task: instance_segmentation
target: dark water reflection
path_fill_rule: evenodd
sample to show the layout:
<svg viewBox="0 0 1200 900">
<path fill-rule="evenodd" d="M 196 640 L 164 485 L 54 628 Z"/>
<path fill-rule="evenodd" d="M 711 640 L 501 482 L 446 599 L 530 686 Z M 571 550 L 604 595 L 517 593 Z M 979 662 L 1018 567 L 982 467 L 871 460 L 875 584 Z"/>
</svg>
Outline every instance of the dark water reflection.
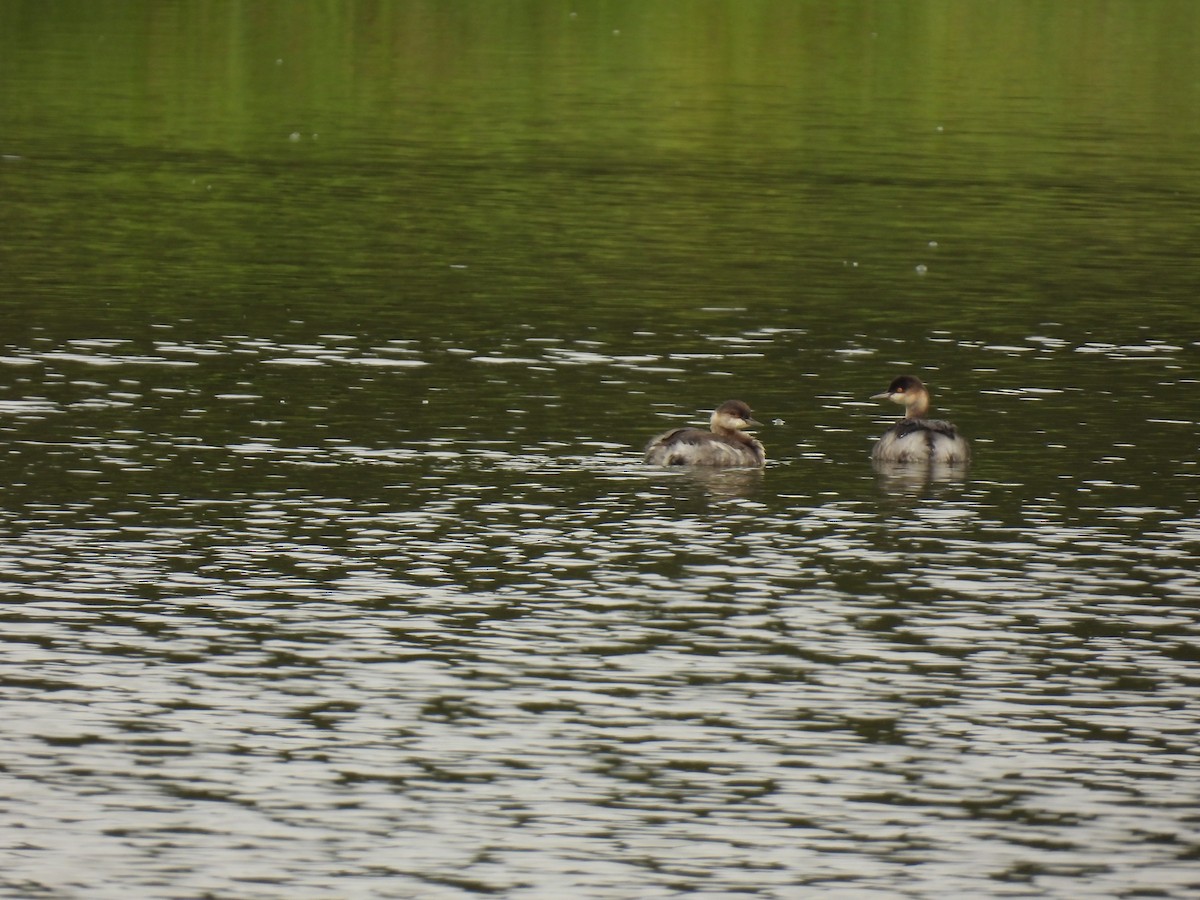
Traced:
<svg viewBox="0 0 1200 900">
<path fill-rule="evenodd" d="M 619 3 L 573 15 L 555 4 L 347 6 L 344 16 L 260 4 L 251 22 L 235 9 L 194 2 L 0 13 L 0 299 L 7 321 L 0 357 L 0 594 L 5 653 L 0 661 L 0 891 L 16 896 L 461 897 L 853 896 L 1187 896 L 1196 891 L 1200 625 L 1195 391 L 1196 137 L 1191 4 L 853 4 L 716 4 L 687 15 Z M 872 468 L 868 450 L 892 414 L 868 399 L 901 371 L 918 371 L 975 449 L 969 469 Z M 639 463 L 645 438 L 736 396 L 753 403 L 771 462 L 764 471 L 657 471 Z"/>
</svg>

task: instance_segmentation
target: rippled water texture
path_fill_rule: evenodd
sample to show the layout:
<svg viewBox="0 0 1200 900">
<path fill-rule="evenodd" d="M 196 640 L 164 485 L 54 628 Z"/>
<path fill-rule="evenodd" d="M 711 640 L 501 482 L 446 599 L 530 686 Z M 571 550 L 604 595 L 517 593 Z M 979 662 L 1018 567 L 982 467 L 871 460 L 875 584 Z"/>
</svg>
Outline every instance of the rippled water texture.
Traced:
<svg viewBox="0 0 1200 900">
<path fill-rule="evenodd" d="M 1196 299 L 1199 183 L 1192 118 L 1148 113 L 1195 108 L 1196 63 L 1175 38 L 1197 19 L 1190 3 L 1047 6 L 972 4 L 715 5 L 690 13 L 554 5 L 348 7 L 348 19 L 264 3 L 251 23 L 224 5 L 191 3 L 0 12 L 0 300 L 7 320 L 0 353 L 0 894 L 20 898 L 239 897 L 1186 897 L 1200 892 L 1200 612 Z M 974 447 L 970 468 L 872 467 L 868 451 L 898 409 L 868 399 L 903 371 L 918 372 Z M 667 471 L 641 465 L 643 441 L 734 396 L 752 403 L 770 460 L 765 470 Z M 209 94 L 203 77 L 233 79 L 242 91 Z M 1038 66 L 1024 75 L 1003 65 L 1016 53 Z"/>
</svg>

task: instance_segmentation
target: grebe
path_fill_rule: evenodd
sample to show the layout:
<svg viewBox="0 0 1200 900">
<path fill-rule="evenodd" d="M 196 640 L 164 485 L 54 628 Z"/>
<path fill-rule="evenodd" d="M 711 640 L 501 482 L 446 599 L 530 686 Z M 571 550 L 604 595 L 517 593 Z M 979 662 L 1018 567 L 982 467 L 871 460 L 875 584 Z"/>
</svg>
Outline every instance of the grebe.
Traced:
<svg viewBox="0 0 1200 900">
<path fill-rule="evenodd" d="M 710 417 L 711 431 L 690 427 L 676 428 L 656 436 L 647 445 L 644 458 L 646 463 L 658 465 L 749 467 L 762 467 L 766 461 L 764 445 L 743 430 L 760 424 L 753 419 L 751 409 L 743 401 L 731 400 L 720 405 Z"/>
<path fill-rule="evenodd" d="M 885 431 L 872 450 L 872 459 L 888 462 L 925 462 L 958 463 L 966 462 L 971 457 L 968 442 L 957 431 L 956 427 L 947 421 L 924 418 L 930 407 L 929 392 L 920 379 L 912 375 L 903 375 L 893 380 L 886 392 L 874 395 L 870 399 L 888 399 L 905 407 L 905 417 Z"/>
</svg>

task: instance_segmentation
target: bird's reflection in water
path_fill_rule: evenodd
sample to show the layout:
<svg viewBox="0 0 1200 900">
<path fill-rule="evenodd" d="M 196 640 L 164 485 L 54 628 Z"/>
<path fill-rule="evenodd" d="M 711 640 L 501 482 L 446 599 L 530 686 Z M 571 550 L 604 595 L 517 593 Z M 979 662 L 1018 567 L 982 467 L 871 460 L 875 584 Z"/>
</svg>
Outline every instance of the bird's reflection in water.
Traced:
<svg viewBox="0 0 1200 900">
<path fill-rule="evenodd" d="M 721 468 L 701 466 L 679 468 L 672 475 L 698 488 L 712 500 L 748 499 L 757 493 L 763 482 L 764 473 L 762 468 Z"/>
<path fill-rule="evenodd" d="M 953 463 L 922 461 L 899 462 L 875 459 L 872 463 L 872 467 L 879 477 L 879 483 L 883 491 L 891 496 L 914 498 L 933 493 L 952 484 L 961 484 L 967 480 L 969 465 L 963 462 Z"/>
</svg>

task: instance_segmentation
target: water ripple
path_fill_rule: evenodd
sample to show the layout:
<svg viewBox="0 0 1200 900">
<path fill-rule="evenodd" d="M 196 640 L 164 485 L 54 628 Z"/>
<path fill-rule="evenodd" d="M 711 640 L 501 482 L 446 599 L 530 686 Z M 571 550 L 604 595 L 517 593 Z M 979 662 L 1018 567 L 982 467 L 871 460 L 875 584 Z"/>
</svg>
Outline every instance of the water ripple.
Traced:
<svg viewBox="0 0 1200 900">
<path fill-rule="evenodd" d="M 645 897 L 706 890 L 779 897 L 836 883 L 846 896 L 1002 893 L 1036 890 L 1102 898 L 1144 888 L 1189 891 L 1196 845 L 1191 809 L 1200 645 L 1200 580 L 1187 565 L 1200 531 L 1193 503 L 1128 465 L 1139 444 L 1095 455 L 1076 470 L 1002 465 L 1003 453 L 981 450 L 972 471 L 871 470 L 860 437 L 877 410 L 835 389 L 818 434 L 777 423 L 777 459 L 764 471 L 700 472 L 647 470 L 635 449 L 663 405 L 640 396 L 644 417 L 623 441 L 617 424 L 592 432 L 540 371 L 709 371 L 790 333 L 723 334 L 712 349 L 634 354 L 540 339 L 526 357 L 498 348 L 453 352 L 406 343 L 359 348 L 348 334 L 288 343 L 245 336 L 201 343 L 159 340 L 153 352 L 206 372 L 206 382 L 130 383 L 129 370 L 148 356 L 126 341 L 12 355 L 46 366 L 89 365 L 88 381 L 45 378 L 5 406 L 10 484 L 3 522 L 6 740 L 0 746 L 7 797 L 0 814 L 21 824 L 21 846 L 78 860 L 57 887 L 122 883 L 124 890 L 276 896 L 301 878 L 312 897 L 342 893 L 346 879 L 381 896 L 479 893 L 609 895 L 635 882 Z M 402 418 L 348 413 L 341 395 L 389 396 L 399 378 L 426 403 L 404 403 Z M 453 363 L 478 397 L 455 412 L 419 381 Z M 271 370 L 325 368 L 304 402 L 283 402 Z M 34 854 L 16 854 L 2 881 L 34 896 L 48 881 Z M 1059 404 L 1067 387 L 997 387 L 996 402 Z M 228 861 L 220 870 L 188 865 L 198 855 Z M 489 379 L 510 371 L 525 391 Z"/>
</svg>

